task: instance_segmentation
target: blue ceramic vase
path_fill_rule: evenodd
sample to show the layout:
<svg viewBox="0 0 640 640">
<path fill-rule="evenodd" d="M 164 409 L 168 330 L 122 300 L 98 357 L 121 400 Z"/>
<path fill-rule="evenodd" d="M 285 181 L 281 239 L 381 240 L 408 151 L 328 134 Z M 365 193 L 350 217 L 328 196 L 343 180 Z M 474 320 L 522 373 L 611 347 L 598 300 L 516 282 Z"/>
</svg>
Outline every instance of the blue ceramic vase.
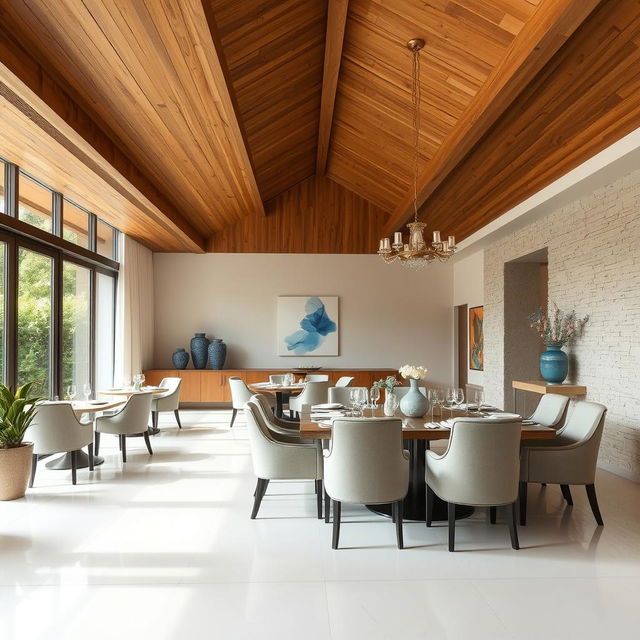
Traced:
<svg viewBox="0 0 640 640">
<path fill-rule="evenodd" d="M 429 401 L 419 390 L 419 381 L 414 379 L 409 379 L 410 389 L 400 401 L 400 411 L 406 416 L 416 418 L 424 416 L 429 409 Z"/>
<path fill-rule="evenodd" d="M 184 348 L 179 348 L 172 354 L 172 361 L 175 368 L 181 370 L 186 369 L 189 361 L 189 355 Z"/>
<path fill-rule="evenodd" d="M 220 339 L 213 339 L 208 347 L 209 365 L 211 369 L 218 370 L 223 369 L 227 351 L 227 345 Z"/>
<path fill-rule="evenodd" d="M 203 369 L 206 367 L 208 356 L 208 351 L 209 341 L 206 337 L 205 333 L 195 333 L 194 337 L 191 339 L 190 343 L 191 355 L 193 363 L 195 369 Z"/>
<path fill-rule="evenodd" d="M 563 351 L 561 346 L 547 346 L 546 351 L 541 354 L 540 359 L 540 371 L 544 380 L 550 383 L 556 384 L 560 384 L 566 379 L 568 372 L 568 355 Z"/>
</svg>

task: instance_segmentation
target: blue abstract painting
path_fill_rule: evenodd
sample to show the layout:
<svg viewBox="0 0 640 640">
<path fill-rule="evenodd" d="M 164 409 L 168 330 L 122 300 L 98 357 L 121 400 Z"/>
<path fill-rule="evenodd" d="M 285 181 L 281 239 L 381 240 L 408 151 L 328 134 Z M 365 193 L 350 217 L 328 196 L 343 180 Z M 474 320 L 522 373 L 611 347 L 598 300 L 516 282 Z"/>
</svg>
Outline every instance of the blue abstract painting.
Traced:
<svg viewBox="0 0 640 640">
<path fill-rule="evenodd" d="M 278 355 L 305 356 L 327 356 L 338 355 L 338 296 L 283 296 L 278 298 Z"/>
</svg>

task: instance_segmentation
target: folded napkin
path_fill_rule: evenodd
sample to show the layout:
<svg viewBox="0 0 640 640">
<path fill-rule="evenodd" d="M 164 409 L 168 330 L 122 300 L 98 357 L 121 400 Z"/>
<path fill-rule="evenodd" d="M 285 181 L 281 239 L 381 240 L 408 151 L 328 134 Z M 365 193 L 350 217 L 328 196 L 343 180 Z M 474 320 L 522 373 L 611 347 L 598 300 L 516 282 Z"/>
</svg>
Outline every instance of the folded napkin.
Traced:
<svg viewBox="0 0 640 640">
<path fill-rule="evenodd" d="M 330 418 L 337 418 L 344 417 L 345 415 L 344 411 L 324 411 L 320 412 L 311 412 L 311 420 L 326 420 Z"/>
</svg>

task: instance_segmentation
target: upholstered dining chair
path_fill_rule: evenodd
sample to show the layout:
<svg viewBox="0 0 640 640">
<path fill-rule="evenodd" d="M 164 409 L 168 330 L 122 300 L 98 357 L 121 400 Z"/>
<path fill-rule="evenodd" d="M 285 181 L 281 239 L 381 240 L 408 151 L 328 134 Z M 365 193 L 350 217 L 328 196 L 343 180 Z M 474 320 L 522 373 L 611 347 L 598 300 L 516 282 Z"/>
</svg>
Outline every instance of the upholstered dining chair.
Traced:
<svg viewBox="0 0 640 640">
<path fill-rule="evenodd" d="M 153 454 L 149 437 L 148 423 L 150 415 L 153 392 L 144 392 L 131 395 L 123 407 L 117 412 L 111 415 L 100 416 L 96 418 L 94 425 L 95 431 L 95 448 L 97 456 L 100 444 L 100 438 L 102 433 L 117 435 L 119 439 L 123 463 L 127 463 L 127 436 L 143 435 L 149 455 Z"/>
<path fill-rule="evenodd" d="M 338 403 L 343 405 L 347 407 L 351 406 L 351 394 L 352 390 L 357 389 L 367 389 L 364 387 L 329 387 L 328 392 L 328 402 L 333 403 Z"/>
<path fill-rule="evenodd" d="M 93 446 L 93 432 L 91 423 L 81 423 L 77 418 L 69 402 L 49 402 L 38 405 L 34 418 L 25 435 L 25 441 L 33 441 L 32 465 L 29 486 L 33 487 L 39 455 L 71 452 L 72 476 L 72 485 L 77 483 L 77 452 L 84 447 L 88 447 L 89 463 L 89 470 L 93 472 L 93 461 L 94 457 Z"/>
<path fill-rule="evenodd" d="M 269 375 L 269 380 L 270 384 L 277 385 L 283 385 L 285 382 L 286 374 L 272 374 L 274 375 Z"/>
<path fill-rule="evenodd" d="M 157 430 L 159 413 L 166 411 L 173 411 L 179 428 L 182 429 L 180 420 L 179 411 L 180 394 L 182 379 L 178 377 L 165 377 L 160 383 L 160 388 L 167 388 L 168 391 L 160 395 L 155 394 L 151 405 L 152 425 Z"/>
<path fill-rule="evenodd" d="M 247 401 L 256 405 L 264 423 L 268 428 L 275 439 L 282 442 L 299 443 L 306 443 L 313 444 L 313 441 L 303 440 L 300 435 L 299 426 L 298 422 L 284 420 L 277 417 L 273 414 L 271 405 L 266 397 L 262 394 L 255 394 Z"/>
<path fill-rule="evenodd" d="M 232 428 L 236 418 L 238 411 L 243 410 L 245 403 L 249 401 L 254 394 L 247 386 L 244 380 L 237 376 L 230 376 L 229 381 L 232 403 L 232 415 L 230 424 L 230 428 Z M 271 404 L 272 400 L 267 401 Z"/>
<path fill-rule="evenodd" d="M 520 482 L 520 525 L 526 525 L 527 511 L 527 483 L 536 482 L 547 484 L 559 484 L 565 499 L 569 505 L 573 504 L 569 485 L 584 485 L 593 515 L 599 527 L 604 524 L 599 508 L 595 487 L 595 475 L 598 455 L 607 409 L 604 405 L 593 402 L 583 401 L 576 403 L 565 425 L 558 431 L 554 440 L 542 446 L 526 446 L 522 448 Z"/>
<path fill-rule="evenodd" d="M 317 513 L 318 520 L 322 517 L 323 475 L 322 455 L 315 444 L 294 443 L 278 441 L 263 419 L 257 404 L 253 402 L 247 402 L 244 407 L 244 411 L 247 425 L 253 468 L 257 481 L 251 518 L 255 520 L 270 480 L 314 480 L 315 484 Z"/>
<path fill-rule="evenodd" d="M 333 527 L 332 548 L 337 550 L 339 543 L 342 503 L 373 504 L 391 504 L 396 527 L 397 547 L 403 549 L 402 502 L 408 492 L 410 461 L 410 453 L 403 448 L 402 420 L 390 418 L 346 418 L 333 421 L 330 447 L 324 454 L 324 474 L 325 490 L 331 500 L 333 511 Z"/>
<path fill-rule="evenodd" d="M 307 374 L 305 377 L 305 382 L 329 382 L 329 375 L 327 374 Z"/>
<path fill-rule="evenodd" d="M 352 384 L 354 380 L 354 376 L 342 376 L 336 381 L 335 386 L 338 387 L 348 387 Z"/>
<path fill-rule="evenodd" d="M 564 424 L 569 406 L 569 397 L 561 394 L 543 394 L 534 412 L 529 419 L 545 427 L 558 428 Z"/>
<path fill-rule="evenodd" d="M 303 405 L 307 404 L 311 406 L 328 402 L 328 389 L 329 385 L 328 381 L 314 381 L 306 383 L 302 392 L 296 397 L 289 398 L 289 412 L 301 413 Z"/>
<path fill-rule="evenodd" d="M 516 522 L 516 503 L 518 496 L 519 458 L 522 423 L 507 419 L 465 418 L 454 419 L 447 448 L 443 454 L 439 455 L 430 450 L 426 451 L 425 468 L 425 479 L 427 484 L 426 525 L 430 528 L 432 521 L 434 494 L 448 503 L 448 548 L 452 553 L 455 548 L 455 504 L 490 508 L 491 522 L 495 522 L 496 506 L 508 506 L 507 520 L 513 549 L 519 549 Z"/>
</svg>

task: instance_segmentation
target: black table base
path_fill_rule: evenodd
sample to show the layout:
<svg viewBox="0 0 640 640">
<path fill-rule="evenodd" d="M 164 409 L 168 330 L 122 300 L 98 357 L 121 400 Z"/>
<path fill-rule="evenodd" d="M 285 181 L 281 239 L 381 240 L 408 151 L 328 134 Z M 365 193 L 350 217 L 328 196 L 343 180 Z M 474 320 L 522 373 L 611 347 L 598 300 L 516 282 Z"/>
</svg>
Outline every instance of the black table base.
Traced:
<svg viewBox="0 0 640 640">
<path fill-rule="evenodd" d="M 428 442 L 424 440 L 404 440 L 404 446 L 411 452 L 410 475 L 408 492 L 403 502 L 403 519 L 426 522 L 426 494 L 425 471 L 425 458 Z M 434 495 L 433 516 L 434 521 L 447 521 L 447 503 Z M 379 505 L 367 505 L 368 509 L 378 514 L 391 517 L 392 504 L 381 504 Z M 474 513 L 474 508 L 462 505 L 456 505 L 456 519 L 462 519 L 468 517 Z"/>
<path fill-rule="evenodd" d="M 72 470 L 71 457 L 71 451 L 62 456 L 46 463 L 46 468 L 54 470 Z M 89 468 L 89 459 L 88 454 L 81 450 L 77 451 L 77 469 Z M 94 466 L 103 464 L 104 458 L 98 456 L 94 456 Z"/>
</svg>

